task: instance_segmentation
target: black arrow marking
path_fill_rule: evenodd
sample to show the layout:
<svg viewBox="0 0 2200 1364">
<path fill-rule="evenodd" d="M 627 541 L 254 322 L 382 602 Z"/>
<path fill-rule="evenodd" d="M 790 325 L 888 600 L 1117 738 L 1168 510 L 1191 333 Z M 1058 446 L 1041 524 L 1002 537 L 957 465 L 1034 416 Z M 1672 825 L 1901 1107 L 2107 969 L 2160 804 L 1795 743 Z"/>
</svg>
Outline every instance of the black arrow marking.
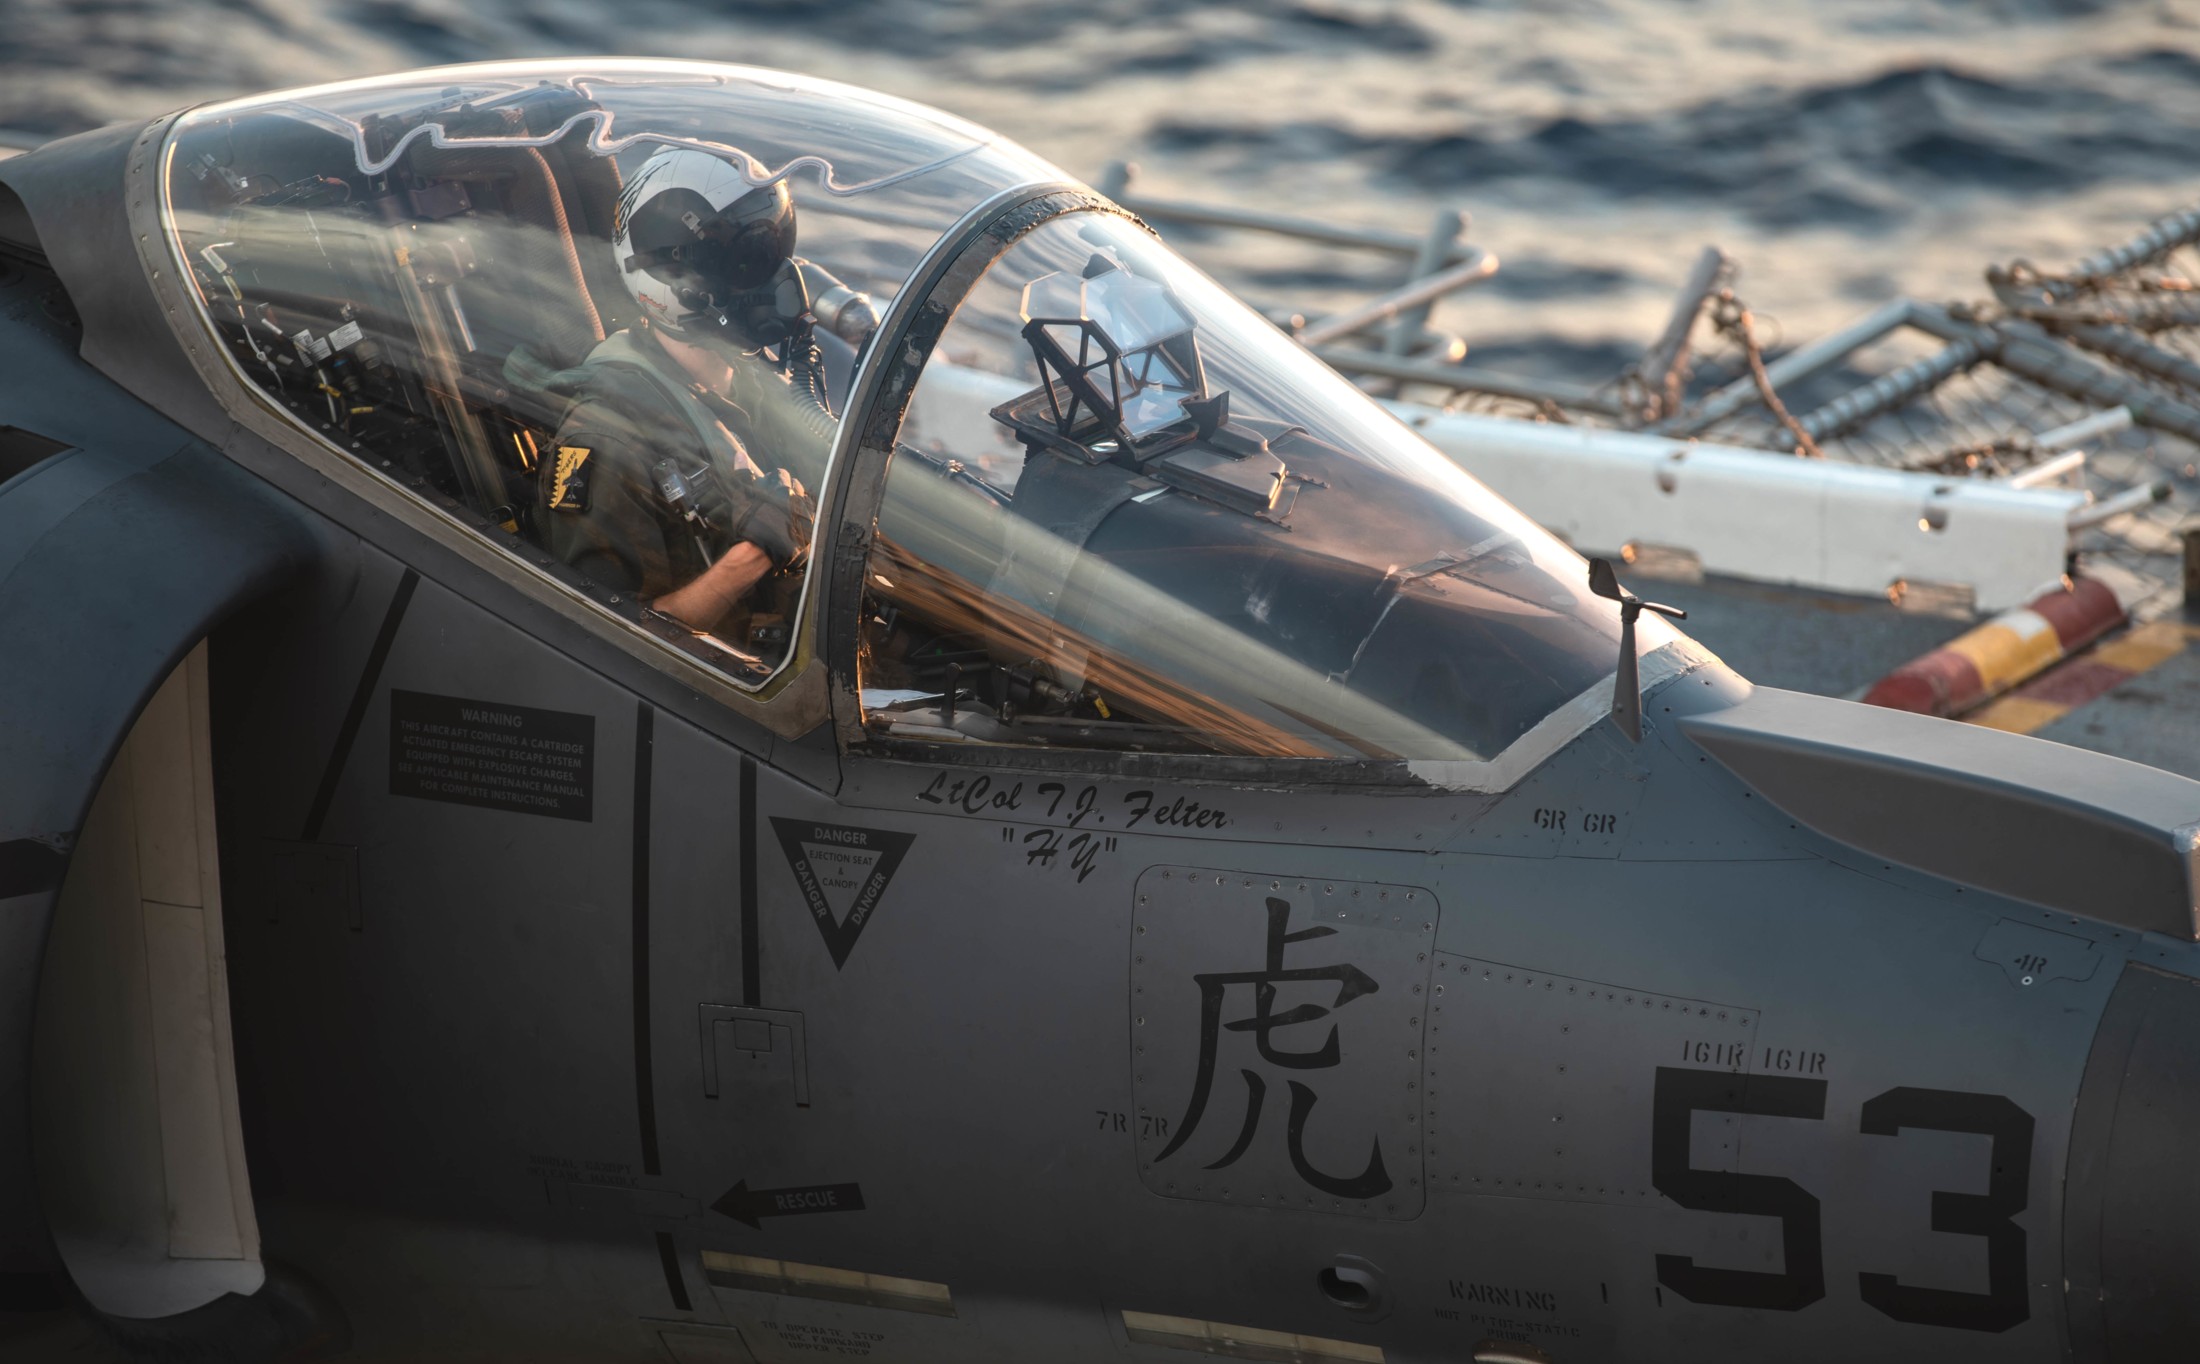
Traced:
<svg viewBox="0 0 2200 1364">
<path fill-rule="evenodd" d="M 859 1184 L 850 1183 L 751 1190 L 743 1179 L 712 1205 L 712 1210 L 756 1229 L 761 1229 L 760 1218 L 766 1216 L 796 1215 L 866 1210 Z"/>
</svg>

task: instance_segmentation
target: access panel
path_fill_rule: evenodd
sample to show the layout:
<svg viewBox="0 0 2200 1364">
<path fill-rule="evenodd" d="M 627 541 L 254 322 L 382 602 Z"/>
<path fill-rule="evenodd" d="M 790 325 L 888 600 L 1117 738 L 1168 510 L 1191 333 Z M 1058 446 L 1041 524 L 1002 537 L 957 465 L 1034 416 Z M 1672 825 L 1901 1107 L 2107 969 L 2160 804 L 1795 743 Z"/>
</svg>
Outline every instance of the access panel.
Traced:
<svg viewBox="0 0 2200 1364">
<path fill-rule="evenodd" d="M 1311 1209 L 1386 1219 L 1413 1219 L 1424 1207 L 1424 1036 L 1438 904 L 1425 888 L 1156 866 L 1137 881 L 1132 948 L 1131 1036 L 1140 1174 L 1148 1188 L 1167 1197 Z"/>
</svg>

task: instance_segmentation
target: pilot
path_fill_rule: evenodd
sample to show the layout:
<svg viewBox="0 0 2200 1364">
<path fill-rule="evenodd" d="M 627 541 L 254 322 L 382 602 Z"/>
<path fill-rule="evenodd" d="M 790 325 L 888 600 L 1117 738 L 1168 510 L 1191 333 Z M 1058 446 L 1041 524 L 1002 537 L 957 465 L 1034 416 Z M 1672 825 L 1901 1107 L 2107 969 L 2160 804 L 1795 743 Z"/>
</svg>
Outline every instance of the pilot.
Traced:
<svg viewBox="0 0 2200 1364">
<path fill-rule="evenodd" d="M 799 568 L 809 546 L 812 508 L 806 485 L 820 478 L 836 423 L 813 330 L 812 280 L 838 291 L 836 316 L 876 326 L 867 302 L 816 267 L 793 258 L 796 212 L 785 181 L 756 185 L 725 159 L 691 148 L 666 148 L 645 162 L 621 193 L 613 246 L 619 274 L 641 310 L 641 321 L 598 345 L 583 364 L 558 376 L 560 390 L 573 395 L 541 471 L 539 520 L 548 550 L 600 584 L 629 592 L 651 609 L 701 633 L 718 627 L 772 575 Z"/>
</svg>

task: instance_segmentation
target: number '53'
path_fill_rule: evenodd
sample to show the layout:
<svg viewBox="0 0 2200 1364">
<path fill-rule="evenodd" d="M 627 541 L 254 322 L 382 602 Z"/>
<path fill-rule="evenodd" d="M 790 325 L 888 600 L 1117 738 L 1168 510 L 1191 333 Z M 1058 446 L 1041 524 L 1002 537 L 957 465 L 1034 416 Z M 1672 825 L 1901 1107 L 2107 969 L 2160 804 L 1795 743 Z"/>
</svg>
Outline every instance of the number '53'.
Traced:
<svg viewBox="0 0 2200 1364">
<path fill-rule="evenodd" d="M 1689 1256 L 1658 1254 L 1657 1281 L 1690 1302 L 1794 1312 L 1825 1296 L 1819 1199 L 1789 1178 L 1691 1168 L 1689 1150 L 1693 1115 L 1699 1111 L 1823 1120 L 1827 1082 L 1823 1080 L 1662 1067 L 1656 1073 L 1652 1125 L 1652 1184 L 1681 1207 L 1702 1211 L 1775 1217 L 1781 1220 L 1785 1269 L 1778 1273 L 1699 1267 Z M 1987 1291 L 1980 1293 L 1908 1286 L 1891 1274 L 1860 1272 L 1857 1291 L 1864 1302 L 1899 1321 L 1991 1332 L 2003 1331 L 2028 1319 L 2026 1232 L 2011 1219 L 2026 1209 L 2034 1119 L 2004 1096 L 1900 1086 L 1862 1104 L 1858 1128 L 1863 1134 L 1897 1139 L 1903 1128 L 1982 1134 L 1992 1139 L 1988 1193 L 1933 1192 L 1930 1224 L 1935 1232 L 1978 1236 L 1987 1240 Z"/>
</svg>

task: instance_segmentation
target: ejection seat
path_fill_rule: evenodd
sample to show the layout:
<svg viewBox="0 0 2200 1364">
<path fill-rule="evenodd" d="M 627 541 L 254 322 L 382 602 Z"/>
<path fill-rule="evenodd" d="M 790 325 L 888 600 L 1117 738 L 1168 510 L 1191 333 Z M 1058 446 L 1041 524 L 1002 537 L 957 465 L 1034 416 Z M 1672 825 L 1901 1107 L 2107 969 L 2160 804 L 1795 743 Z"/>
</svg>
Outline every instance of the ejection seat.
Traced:
<svg viewBox="0 0 2200 1364">
<path fill-rule="evenodd" d="M 602 304 L 617 297 L 608 230 L 619 186 L 616 163 L 588 153 L 582 128 L 548 148 L 476 147 L 436 148 L 424 141 L 407 154 L 407 167 L 424 188 L 413 197 L 424 216 L 472 211 L 463 234 L 452 239 L 471 259 L 453 260 L 451 351 L 471 390 L 465 419 L 475 430 L 456 433 L 461 444 L 494 453 L 501 497 L 488 511 L 503 511 L 507 526 L 537 540 L 532 512 L 538 465 L 562 418 L 563 399 L 512 376 L 555 372 L 577 364 L 625 319 Z"/>
</svg>

